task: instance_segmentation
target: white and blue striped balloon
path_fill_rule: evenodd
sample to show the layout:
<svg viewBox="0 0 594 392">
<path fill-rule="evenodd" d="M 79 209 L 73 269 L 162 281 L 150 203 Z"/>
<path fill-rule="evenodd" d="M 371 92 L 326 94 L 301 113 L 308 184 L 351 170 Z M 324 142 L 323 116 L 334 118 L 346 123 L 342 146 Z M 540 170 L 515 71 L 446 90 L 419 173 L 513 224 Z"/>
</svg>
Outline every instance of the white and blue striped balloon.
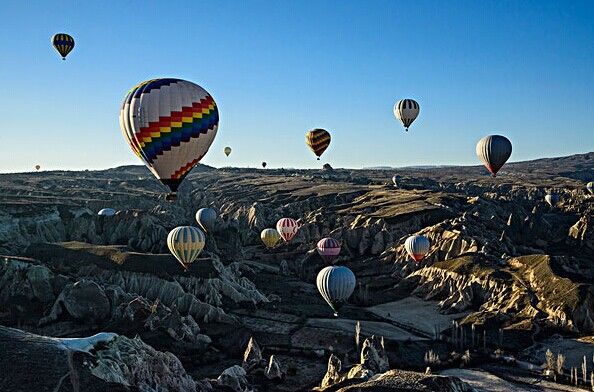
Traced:
<svg viewBox="0 0 594 392">
<path fill-rule="evenodd" d="M 337 316 L 340 309 L 352 294 L 355 288 L 356 280 L 354 273 L 348 268 L 344 266 L 329 266 L 324 268 L 318 273 L 316 281 L 319 292 L 326 301 L 335 312 L 335 316 Z"/>
<path fill-rule="evenodd" d="M 190 264 L 199 256 L 205 245 L 205 234 L 199 229 L 192 226 L 181 226 L 173 229 L 168 235 L 167 240 L 167 244 L 170 251 L 183 267 L 187 270 Z"/>
<path fill-rule="evenodd" d="M 200 225 L 205 232 L 210 233 L 213 231 L 217 218 L 217 214 L 215 210 L 211 208 L 202 208 L 197 211 L 196 216 L 197 223 Z"/>
</svg>

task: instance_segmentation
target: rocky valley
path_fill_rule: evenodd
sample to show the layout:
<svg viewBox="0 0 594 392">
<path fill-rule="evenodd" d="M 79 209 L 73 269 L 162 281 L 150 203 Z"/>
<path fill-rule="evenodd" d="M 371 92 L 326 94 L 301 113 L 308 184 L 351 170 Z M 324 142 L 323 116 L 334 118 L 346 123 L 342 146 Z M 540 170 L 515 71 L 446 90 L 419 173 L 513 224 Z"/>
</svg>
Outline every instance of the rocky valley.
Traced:
<svg viewBox="0 0 594 392">
<path fill-rule="evenodd" d="M 0 390 L 15 391 L 363 391 L 550 391 L 592 388 L 594 317 L 594 196 L 586 192 L 585 183 L 594 179 L 594 152 L 573 156 L 507 164 L 495 179 L 481 167 L 408 168 L 393 170 L 354 170 L 325 168 L 321 170 L 213 168 L 199 165 L 186 179 L 175 202 L 166 201 L 162 187 L 143 166 L 130 166 L 100 171 L 54 171 L 0 175 L 0 374 Z M 331 235 L 343 245 L 337 264 L 350 267 L 357 279 L 355 291 L 337 318 L 317 291 L 316 274 L 326 265 L 315 250 L 318 240 Z M 200 258 L 185 272 L 166 248 L 168 231 L 179 225 L 196 225 L 194 215 L 200 207 L 213 207 L 219 215 Z M 260 232 L 284 217 L 297 218 L 301 226 L 293 240 L 268 251 L 260 241 Z M 419 264 L 407 255 L 403 242 L 414 233 L 429 238 L 431 249 Z M 553 207 L 544 202 L 546 192 L 557 192 L 561 200 Z M 114 216 L 101 216 L 96 213 L 107 206 L 118 211 Z M 395 171 L 402 177 L 397 187 L 390 180 Z"/>
</svg>

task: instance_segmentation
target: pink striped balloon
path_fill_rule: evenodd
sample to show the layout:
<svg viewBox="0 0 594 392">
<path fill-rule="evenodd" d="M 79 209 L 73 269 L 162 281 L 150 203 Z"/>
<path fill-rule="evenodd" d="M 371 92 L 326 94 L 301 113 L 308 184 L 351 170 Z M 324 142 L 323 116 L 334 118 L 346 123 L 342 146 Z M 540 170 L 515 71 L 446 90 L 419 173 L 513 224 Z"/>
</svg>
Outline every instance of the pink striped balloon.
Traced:
<svg viewBox="0 0 594 392">
<path fill-rule="evenodd" d="M 276 228 L 279 233 L 286 243 L 287 242 L 291 241 L 297 232 L 299 228 L 298 223 L 294 219 L 290 218 L 282 218 L 276 223 Z"/>
<path fill-rule="evenodd" d="M 317 244 L 317 250 L 319 254 L 322 258 L 327 264 L 334 264 L 339 255 L 341 250 L 341 245 L 336 239 L 329 237 L 320 240 Z"/>
</svg>

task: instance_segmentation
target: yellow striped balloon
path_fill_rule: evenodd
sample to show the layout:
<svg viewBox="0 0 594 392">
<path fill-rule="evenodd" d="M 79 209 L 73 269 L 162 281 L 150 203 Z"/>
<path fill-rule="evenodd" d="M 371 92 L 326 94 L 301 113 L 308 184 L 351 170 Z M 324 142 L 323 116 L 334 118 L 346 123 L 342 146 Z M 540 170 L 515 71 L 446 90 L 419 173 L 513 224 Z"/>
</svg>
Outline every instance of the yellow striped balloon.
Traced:
<svg viewBox="0 0 594 392">
<path fill-rule="evenodd" d="M 320 160 L 320 157 L 323 153 L 328 147 L 330 143 L 331 139 L 330 133 L 323 129 L 316 128 L 307 132 L 306 137 L 306 143 L 318 158 L 316 159 Z"/>
<path fill-rule="evenodd" d="M 279 241 L 280 241 L 281 237 L 277 230 L 272 228 L 266 228 L 268 229 L 264 229 L 261 233 L 261 239 L 265 246 L 269 249 L 274 248 Z"/>
<path fill-rule="evenodd" d="M 63 60 L 65 60 L 66 56 L 71 52 L 75 45 L 73 37 L 67 34 L 63 33 L 57 33 L 52 38 L 52 44 L 54 47 L 62 57 Z"/>
<path fill-rule="evenodd" d="M 187 270 L 190 264 L 199 256 L 205 245 L 205 234 L 199 229 L 192 226 L 182 226 L 174 228 L 168 235 L 167 240 L 168 248 L 175 258 L 178 260 L 185 270 Z"/>
</svg>

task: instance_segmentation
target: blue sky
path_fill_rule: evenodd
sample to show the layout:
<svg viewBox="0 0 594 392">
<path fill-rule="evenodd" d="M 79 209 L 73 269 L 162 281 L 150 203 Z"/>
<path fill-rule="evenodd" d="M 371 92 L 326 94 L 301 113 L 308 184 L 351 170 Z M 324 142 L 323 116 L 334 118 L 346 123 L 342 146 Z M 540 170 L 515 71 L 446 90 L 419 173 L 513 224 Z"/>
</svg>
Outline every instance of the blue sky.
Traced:
<svg viewBox="0 0 594 392">
<path fill-rule="evenodd" d="M 219 166 L 257 166 L 264 160 L 272 167 L 318 167 L 318 162 L 304 144 L 304 132 L 313 127 L 327 128 L 334 138 L 322 161 L 337 167 L 400 166 L 423 164 L 478 164 L 474 151 L 477 140 L 489 133 L 505 134 L 514 144 L 513 161 L 594 151 L 594 2 L 590 1 L 251 1 L 168 2 L 144 1 L 0 1 L 0 108 L 0 171 L 28 171 L 38 162 L 45 169 L 94 169 L 140 163 L 123 140 L 118 123 L 119 105 L 126 91 L 139 82 L 153 77 L 179 77 L 200 84 L 212 94 L 220 109 L 221 122 L 218 135 L 203 163 Z M 400 98 L 415 98 L 421 105 L 421 114 L 407 134 L 393 116 L 391 107 Z M 64 63 L 49 43 L 55 32 L 66 32 L 74 36 L 77 45 Z M 229 159 L 222 152 L 227 144 L 234 149 Z"/>
</svg>

